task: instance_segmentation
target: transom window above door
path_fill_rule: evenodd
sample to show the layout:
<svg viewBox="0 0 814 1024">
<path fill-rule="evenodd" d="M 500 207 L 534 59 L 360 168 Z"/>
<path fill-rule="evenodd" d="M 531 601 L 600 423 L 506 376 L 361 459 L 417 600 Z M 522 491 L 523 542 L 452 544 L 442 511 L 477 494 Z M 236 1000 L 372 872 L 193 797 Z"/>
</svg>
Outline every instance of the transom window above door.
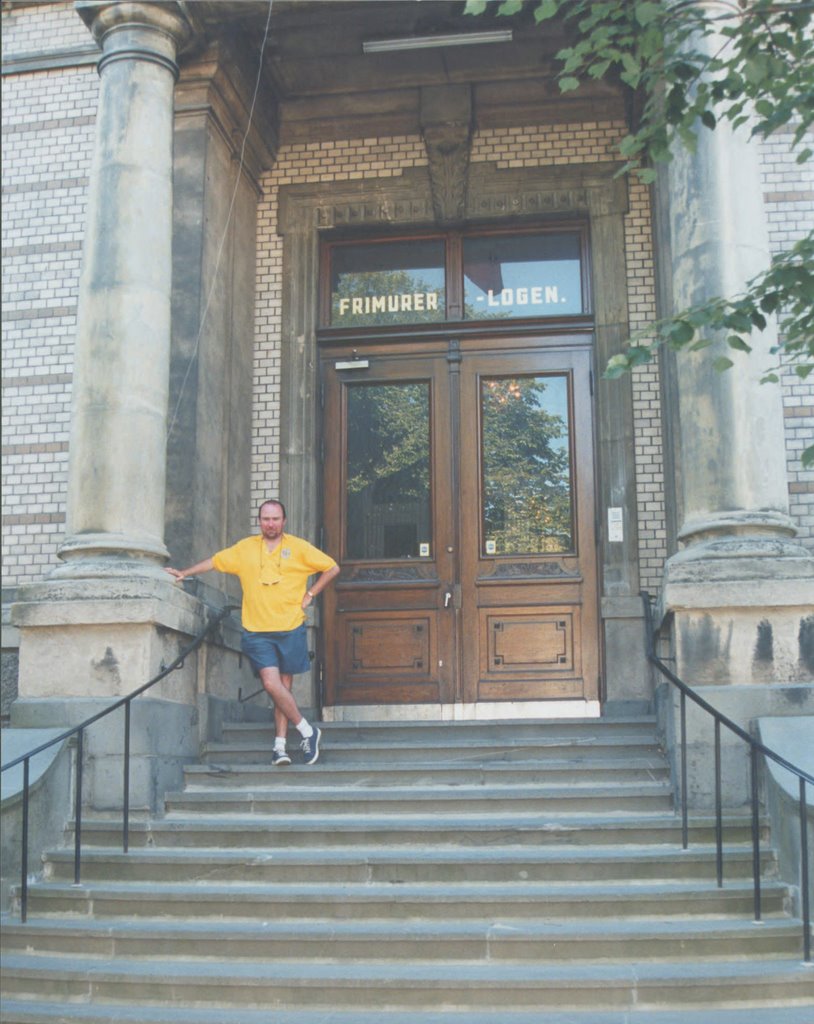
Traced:
<svg viewBox="0 0 814 1024">
<path fill-rule="evenodd" d="M 584 226 L 559 226 L 555 229 L 514 232 L 453 232 L 416 238 L 326 242 L 323 251 L 323 281 L 328 282 L 322 298 L 322 326 L 333 328 L 367 328 L 465 321 L 556 318 L 583 316 L 590 312 L 587 266 L 587 238 Z"/>
</svg>

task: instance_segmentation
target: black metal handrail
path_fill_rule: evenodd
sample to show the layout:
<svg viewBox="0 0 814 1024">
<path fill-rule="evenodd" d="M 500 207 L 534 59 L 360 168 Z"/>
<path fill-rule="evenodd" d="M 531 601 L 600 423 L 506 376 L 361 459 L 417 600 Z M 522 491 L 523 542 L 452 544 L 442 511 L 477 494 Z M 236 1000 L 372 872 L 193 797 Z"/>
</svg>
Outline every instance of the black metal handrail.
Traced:
<svg viewBox="0 0 814 1024">
<path fill-rule="evenodd" d="M 237 606 L 229 604 L 208 617 L 207 624 L 170 664 L 165 667 L 153 678 L 129 694 L 75 726 L 0 767 L 0 773 L 23 763 L 22 840 L 22 853 L 20 901 L 21 921 L 25 922 L 27 918 L 28 874 L 28 843 L 30 762 L 33 757 L 54 745 L 76 736 L 75 826 L 74 831 L 74 884 L 79 884 L 81 879 L 81 842 L 84 733 L 88 727 L 123 706 L 125 710 L 123 760 L 123 810 L 122 837 L 123 853 L 129 851 L 130 714 L 132 701 L 170 674 L 182 667 L 186 658 L 200 647 L 212 631 L 226 619 Z"/>
<path fill-rule="evenodd" d="M 798 812 L 799 816 L 801 853 L 801 875 L 800 879 L 804 961 L 811 963 L 811 929 L 806 801 L 806 784 L 814 785 L 814 777 L 760 742 L 701 697 L 665 665 L 655 651 L 655 634 L 651 598 L 644 590 L 641 594 L 645 611 L 647 658 L 668 681 L 680 690 L 680 721 L 682 844 L 685 851 L 689 844 L 687 776 L 687 746 L 686 701 L 688 697 L 698 706 L 713 717 L 715 733 L 715 802 L 717 886 L 723 887 L 723 829 L 721 751 L 721 730 L 722 726 L 747 743 L 750 749 L 750 793 L 754 905 L 754 919 L 761 922 L 760 845 L 758 755 L 762 754 L 797 777 L 799 784 Z"/>
</svg>

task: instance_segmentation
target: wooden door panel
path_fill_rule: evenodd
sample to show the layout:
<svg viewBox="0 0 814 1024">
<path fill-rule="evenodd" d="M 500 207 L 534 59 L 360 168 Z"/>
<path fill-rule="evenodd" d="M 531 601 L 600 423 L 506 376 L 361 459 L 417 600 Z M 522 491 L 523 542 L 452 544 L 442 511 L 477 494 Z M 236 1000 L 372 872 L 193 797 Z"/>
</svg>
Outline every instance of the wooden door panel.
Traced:
<svg viewBox="0 0 814 1024">
<path fill-rule="evenodd" d="M 527 607 L 505 607 L 499 610 L 480 609 L 480 680 L 478 694 L 479 700 L 505 700 L 509 688 L 514 699 L 539 699 L 540 678 L 545 677 L 546 697 L 569 698 L 582 696 L 581 619 L 579 606 L 565 605 L 558 607 L 545 607 L 531 613 Z"/>
<path fill-rule="evenodd" d="M 432 356 L 385 353 L 365 360 L 359 370 L 337 370 L 348 361 L 329 355 L 324 361 L 325 419 L 333 428 L 325 431 L 325 548 L 338 552 L 342 573 L 325 597 L 325 696 L 327 704 L 446 703 L 453 700 L 452 622 L 442 600 L 451 572 L 448 510 L 451 504 L 447 460 L 450 451 L 446 361 Z M 406 494 L 414 480 L 409 475 L 405 486 L 403 470 L 415 456 L 411 435 L 413 411 L 398 396 L 411 390 L 422 394 L 422 424 L 416 435 L 421 447 L 423 495 Z M 353 416 L 370 403 L 356 400 L 359 395 L 380 399 L 380 420 L 359 424 Z M 390 421 L 402 432 L 396 441 L 387 433 Z M 383 492 L 381 484 L 387 473 L 393 486 Z M 349 453 L 356 450 L 362 453 L 353 460 Z"/>
<path fill-rule="evenodd" d="M 462 578 L 464 633 L 471 641 L 463 650 L 463 692 L 465 701 L 593 699 L 598 695 L 599 676 L 592 420 L 590 390 L 590 353 L 585 349 L 465 357 L 461 377 L 461 433 L 480 438 L 480 452 L 472 445 L 461 447 L 462 490 L 479 498 L 468 503 L 463 522 Z M 516 411 L 524 400 L 536 412 L 525 385 L 543 396 L 549 381 L 555 382 L 563 442 L 551 433 L 559 447 L 552 456 L 569 493 L 560 498 L 541 496 L 539 514 L 532 503 L 539 498 L 531 485 L 505 504 L 532 522 L 526 537 L 522 524 L 496 532 L 485 511 L 492 498 L 486 484 L 488 439 L 483 423 L 493 381 L 500 385 L 499 400 L 516 408 L 508 413 L 526 434 L 537 424 L 530 412 L 523 421 Z M 548 503 L 558 500 L 563 511 L 548 543 L 544 521 Z M 518 472 L 510 445 L 502 436 L 498 436 L 512 471 L 498 481 L 509 491 Z M 528 449 L 529 475 L 537 473 L 534 447 L 525 434 L 519 436 L 518 449 Z M 546 413 L 539 416 L 543 424 L 558 419 Z"/>
<path fill-rule="evenodd" d="M 483 613 L 487 655 L 487 669 L 496 675 L 511 673 L 559 670 L 573 674 L 575 657 L 574 645 L 573 608 L 567 607 L 547 613 L 526 614 L 521 610 L 506 608 L 498 614 Z"/>
<path fill-rule="evenodd" d="M 598 699 L 599 656 L 590 347 L 536 348 L 499 352 L 484 339 L 448 351 L 389 346 L 368 350 L 359 370 L 347 371 L 343 351 L 324 352 L 325 547 L 340 557 L 341 575 L 324 597 L 325 703 L 329 704 L 426 703 Z M 359 390 L 365 384 L 382 392 L 405 385 L 428 393 L 431 511 L 410 521 L 410 500 L 399 502 L 399 486 L 394 486 L 395 511 L 378 497 L 361 504 L 357 495 L 374 487 L 358 470 L 364 459 L 349 456 L 356 431 L 369 429 L 352 420 L 370 395 Z M 379 475 L 388 459 L 377 451 L 388 432 L 384 426 L 371 444 L 357 443 L 365 458 L 379 458 Z M 513 410 L 548 388 L 556 397 L 550 410 L 534 397 L 518 427 Z M 529 424 L 559 422 L 563 426 L 534 441 Z M 507 413 L 493 413 L 486 444 L 484 422 L 488 403 L 504 402 Z M 396 470 L 409 456 L 409 444 L 394 445 Z M 391 419 L 405 421 L 403 403 L 395 402 Z M 514 480 L 529 477 L 517 493 L 511 491 Z M 502 457 L 510 469 L 501 477 Z M 390 415 L 389 398 L 381 404 Z"/>
<path fill-rule="evenodd" d="M 439 701 L 437 614 L 433 612 L 382 612 L 339 612 L 336 624 L 339 645 L 338 670 L 345 699 L 352 693 L 354 700 L 375 703 L 385 700 L 389 702 L 408 700 Z"/>
</svg>

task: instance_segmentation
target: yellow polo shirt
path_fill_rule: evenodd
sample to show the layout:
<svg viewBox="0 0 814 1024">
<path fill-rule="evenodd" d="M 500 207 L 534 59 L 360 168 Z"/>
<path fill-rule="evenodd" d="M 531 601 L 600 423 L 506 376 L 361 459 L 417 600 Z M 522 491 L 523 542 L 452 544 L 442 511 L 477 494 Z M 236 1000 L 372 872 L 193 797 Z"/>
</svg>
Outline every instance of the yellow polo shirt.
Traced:
<svg viewBox="0 0 814 1024">
<path fill-rule="evenodd" d="M 212 559 L 215 570 L 239 576 L 242 588 L 242 624 L 245 629 L 252 632 L 272 632 L 293 630 L 305 621 L 305 614 L 301 606 L 310 575 L 328 570 L 337 564 L 332 558 L 303 539 L 283 533 L 279 546 L 272 553 L 268 552 L 262 535 L 245 538 L 234 545 L 215 554 Z"/>
</svg>

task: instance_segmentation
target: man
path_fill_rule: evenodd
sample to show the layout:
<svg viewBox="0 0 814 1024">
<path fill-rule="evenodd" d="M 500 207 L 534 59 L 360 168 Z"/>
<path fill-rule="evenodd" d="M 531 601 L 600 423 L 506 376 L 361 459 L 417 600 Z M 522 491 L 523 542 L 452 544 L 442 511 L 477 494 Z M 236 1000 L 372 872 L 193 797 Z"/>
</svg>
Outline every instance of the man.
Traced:
<svg viewBox="0 0 814 1024">
<path fill-rule="evenodd" d="M 259 508 L 260 535 L 248 537 L 183 571 L 167 567 L 166 571 L 178 580 L 214 569 L 239 576 L 242 588 L 242 647 L 275 706 L 275 739 L 272 763 L 277 766 L 289 765 L 292 761 L 285 749 L 289 720 L 301 735 L 305 764 L 314 764 L 319 756 L 321 730 L 307 722 L 300 712 L 292 693 L 293 676 L 310 668 L 304 614 L 316 597 L 341 570 L 333 559 L 303 539 L 284 533 L 287 512 L 279 500 L 266 500 Z M 308 578 L 317 573 L 319 578 L 308 588 Z"/>
</svg>

